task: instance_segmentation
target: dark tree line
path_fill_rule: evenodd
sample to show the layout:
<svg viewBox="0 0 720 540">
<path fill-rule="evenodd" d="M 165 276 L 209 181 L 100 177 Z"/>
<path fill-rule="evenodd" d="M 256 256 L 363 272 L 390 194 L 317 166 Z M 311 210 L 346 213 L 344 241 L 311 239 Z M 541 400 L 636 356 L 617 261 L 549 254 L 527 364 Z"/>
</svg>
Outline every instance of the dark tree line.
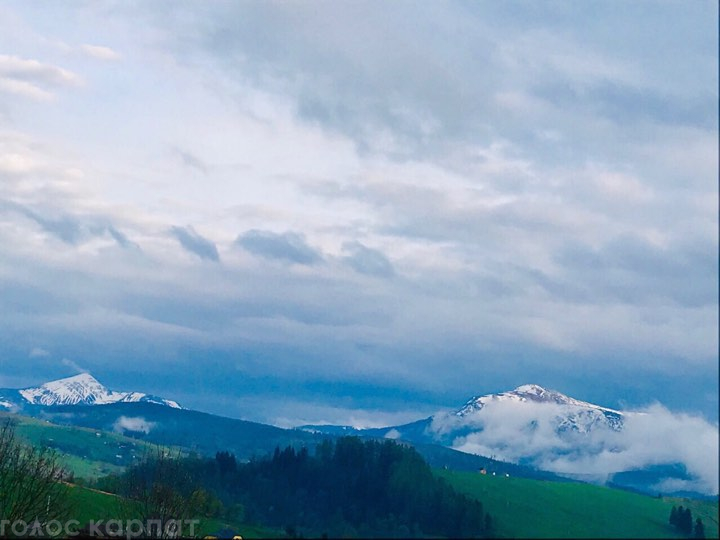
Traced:
<svg viewBox="0 0 720 540">
<path fill-rule="evenodd" d="M 353 437 L 343 437 L 334 442 L 327 440 L 320 444 L 312 455 L 306 448 L 277 448 L 272 456 L 240 464 L 231 453 L 219 452 L 214 459 L 188 458 L 177 461 L 173 476 L 182 479 L 183 486 L 177 486 L 173 492 L 187 498 L 202 490 L 211 511 L 226 518 L 283 528 L 291 536 L 312 536 L 409 537 L 413 536 L 480 537 L 492 535 L 492 520 L 479 501 L 456 492 L 444 479 L 438 478 L 415 449 L 387 441 L 366 441 Z M 124 475 L 114 480 L 116 487 L 126 485 L 129 478 L 150 477 L 157 464 L 147 460 L 142 466 L 129 469 Z"/>
<path fill-rule="evenodd" d="M 704 525 L 701 518 L 697 518 L 693 527 L 692 513 L 690 508 L 684 508 L 682 505 L 678 508 L 673 506 L 670 513 L 669 522 L 676 530 L 689 538 L 705 538 Z"/>
</svg>

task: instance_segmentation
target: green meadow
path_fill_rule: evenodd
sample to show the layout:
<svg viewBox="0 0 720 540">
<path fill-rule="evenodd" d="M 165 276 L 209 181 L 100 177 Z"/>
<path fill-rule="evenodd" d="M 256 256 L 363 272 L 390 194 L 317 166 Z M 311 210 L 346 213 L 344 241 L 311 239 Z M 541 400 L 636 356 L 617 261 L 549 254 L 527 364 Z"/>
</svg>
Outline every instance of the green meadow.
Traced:
<svg viewBox="0 0 720 540">
<path fill-rule="evenodd" d="M 707 538 L 718 538 L 718 502 L 672 498 L 656 498 L 616 489 L 588 484 L 569 482 L 555 482 L 442 470 L 437 473 L 449 481 L 457 490 L 477 498 L 495 519 L 497 536 L 527 538 L 681 538 L 667 522 L 673 505 L 690 507 L 694 521 L 696 517 L 702 518 Z"/>
</svg>

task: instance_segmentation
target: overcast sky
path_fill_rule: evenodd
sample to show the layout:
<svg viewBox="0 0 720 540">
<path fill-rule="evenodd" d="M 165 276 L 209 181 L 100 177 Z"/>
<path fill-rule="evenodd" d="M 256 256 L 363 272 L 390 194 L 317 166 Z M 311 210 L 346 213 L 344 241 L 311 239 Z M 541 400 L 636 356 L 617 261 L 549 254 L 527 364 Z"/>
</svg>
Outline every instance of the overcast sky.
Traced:
<svg viewBox="0 0 720 540">
<path fill-rule="evenodd" d="M 385 426 L 462 404 L 468 397 L 534 383 L 610 407 L 630 408 L 654 403 L 718 420 L 718 4 L 713 1 L 648 2 L 47 2 L 3 1 L 0 13 L 0 387 L 20 387 L 88 370 L 111 388 L 157 393 L 194 408 L 282 425 L 321 421 Z"/>
</svg>

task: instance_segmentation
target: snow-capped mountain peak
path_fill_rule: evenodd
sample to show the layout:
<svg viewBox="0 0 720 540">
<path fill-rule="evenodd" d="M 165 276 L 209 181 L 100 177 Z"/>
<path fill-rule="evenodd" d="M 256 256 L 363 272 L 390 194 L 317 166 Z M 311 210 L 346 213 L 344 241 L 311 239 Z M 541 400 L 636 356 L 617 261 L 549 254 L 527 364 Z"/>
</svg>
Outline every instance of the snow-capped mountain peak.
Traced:
<svg viewBox="0 0 720 540">
<path fill-rule="evenodd" d="M 545 403 L 553 403 L 559 405 L 566 405 L 575 408 L 592 409 L 622 416 L 622 412 L 575 399 L 553 390 L 546 389 L 539 385 L 535 384 L 524 384 L 510 391 L 473 397 L 461 408 L 454 413 L 458 416 L 464 416 L 480 410 L 488 403 L 502 401 L 511 401 Z"/>
<path fill-rule="evenodd" d="M 41 405 L 46 405 L 90 403 L 102 402 L 110 395 L 109 391 L 89 373 L 83 373 L 78 375 L 46 383 L 38 387 L 19 390 L 20 395 L 29 403 Z"/>
<path fill-rule="evenodd" d="M 516 387 L 513 392 L 520 393 L 533 394 L 537 395 L 541 395 L 547 391 L 544 388 L 538 385 L 534 384 L 527 384 Z"/>
<path fill-rule="evenodd" d="M 109 390 L 89 373 L 82 373 L 77 375 L 46 383 L 38 387 L 32 387 L 17 391 L 24 401 L 32 405 L 52 406 L 59 405 L 99 405 L 123 402 L 146 402 L 164 405 L 175 408 L 181 408 L 177 402 L 138 392 L 121 392 Z"/>
<path fill-rule="evenodd" d="M 622 429 L 624 413 L 611 409 L 575 399 L 553 390 L 546 389 L 536 384 L 524 384 L 510 391 L 480 396 L 471 398 L 463 407 L 457 410 L 453 415 L 459 419 L 466 418 L 475 418 L 487 405 L 511 402 L 534 404 L 548 404 L 561 407 L 556 416 L 556 426 L 559 431 L 569 430 L 578 432 L 589 432 L 602 424 L 615 430 Z"/>
</svg>

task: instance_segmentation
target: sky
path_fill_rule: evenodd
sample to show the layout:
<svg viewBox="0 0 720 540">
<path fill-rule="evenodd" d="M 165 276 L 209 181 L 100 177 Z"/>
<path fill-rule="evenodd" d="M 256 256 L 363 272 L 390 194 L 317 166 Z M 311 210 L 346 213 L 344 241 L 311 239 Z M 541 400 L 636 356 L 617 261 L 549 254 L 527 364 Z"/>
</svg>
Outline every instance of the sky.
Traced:
<svg viewBox="0 0 720 540">
<path fill-rule="evenodd" d="M 713 1 L 463 2 L 24 2 L 0 2 L 0 387 L 24 387 L 87 370 L 111 388 L 157 393 L 191 408 L 284 426 L 314 423 L 390 426 L 460 405 L 470 397 L 533 383 L 612 408 L 658 407 L 718 424 L 718 7 Z"/>
</svg>

